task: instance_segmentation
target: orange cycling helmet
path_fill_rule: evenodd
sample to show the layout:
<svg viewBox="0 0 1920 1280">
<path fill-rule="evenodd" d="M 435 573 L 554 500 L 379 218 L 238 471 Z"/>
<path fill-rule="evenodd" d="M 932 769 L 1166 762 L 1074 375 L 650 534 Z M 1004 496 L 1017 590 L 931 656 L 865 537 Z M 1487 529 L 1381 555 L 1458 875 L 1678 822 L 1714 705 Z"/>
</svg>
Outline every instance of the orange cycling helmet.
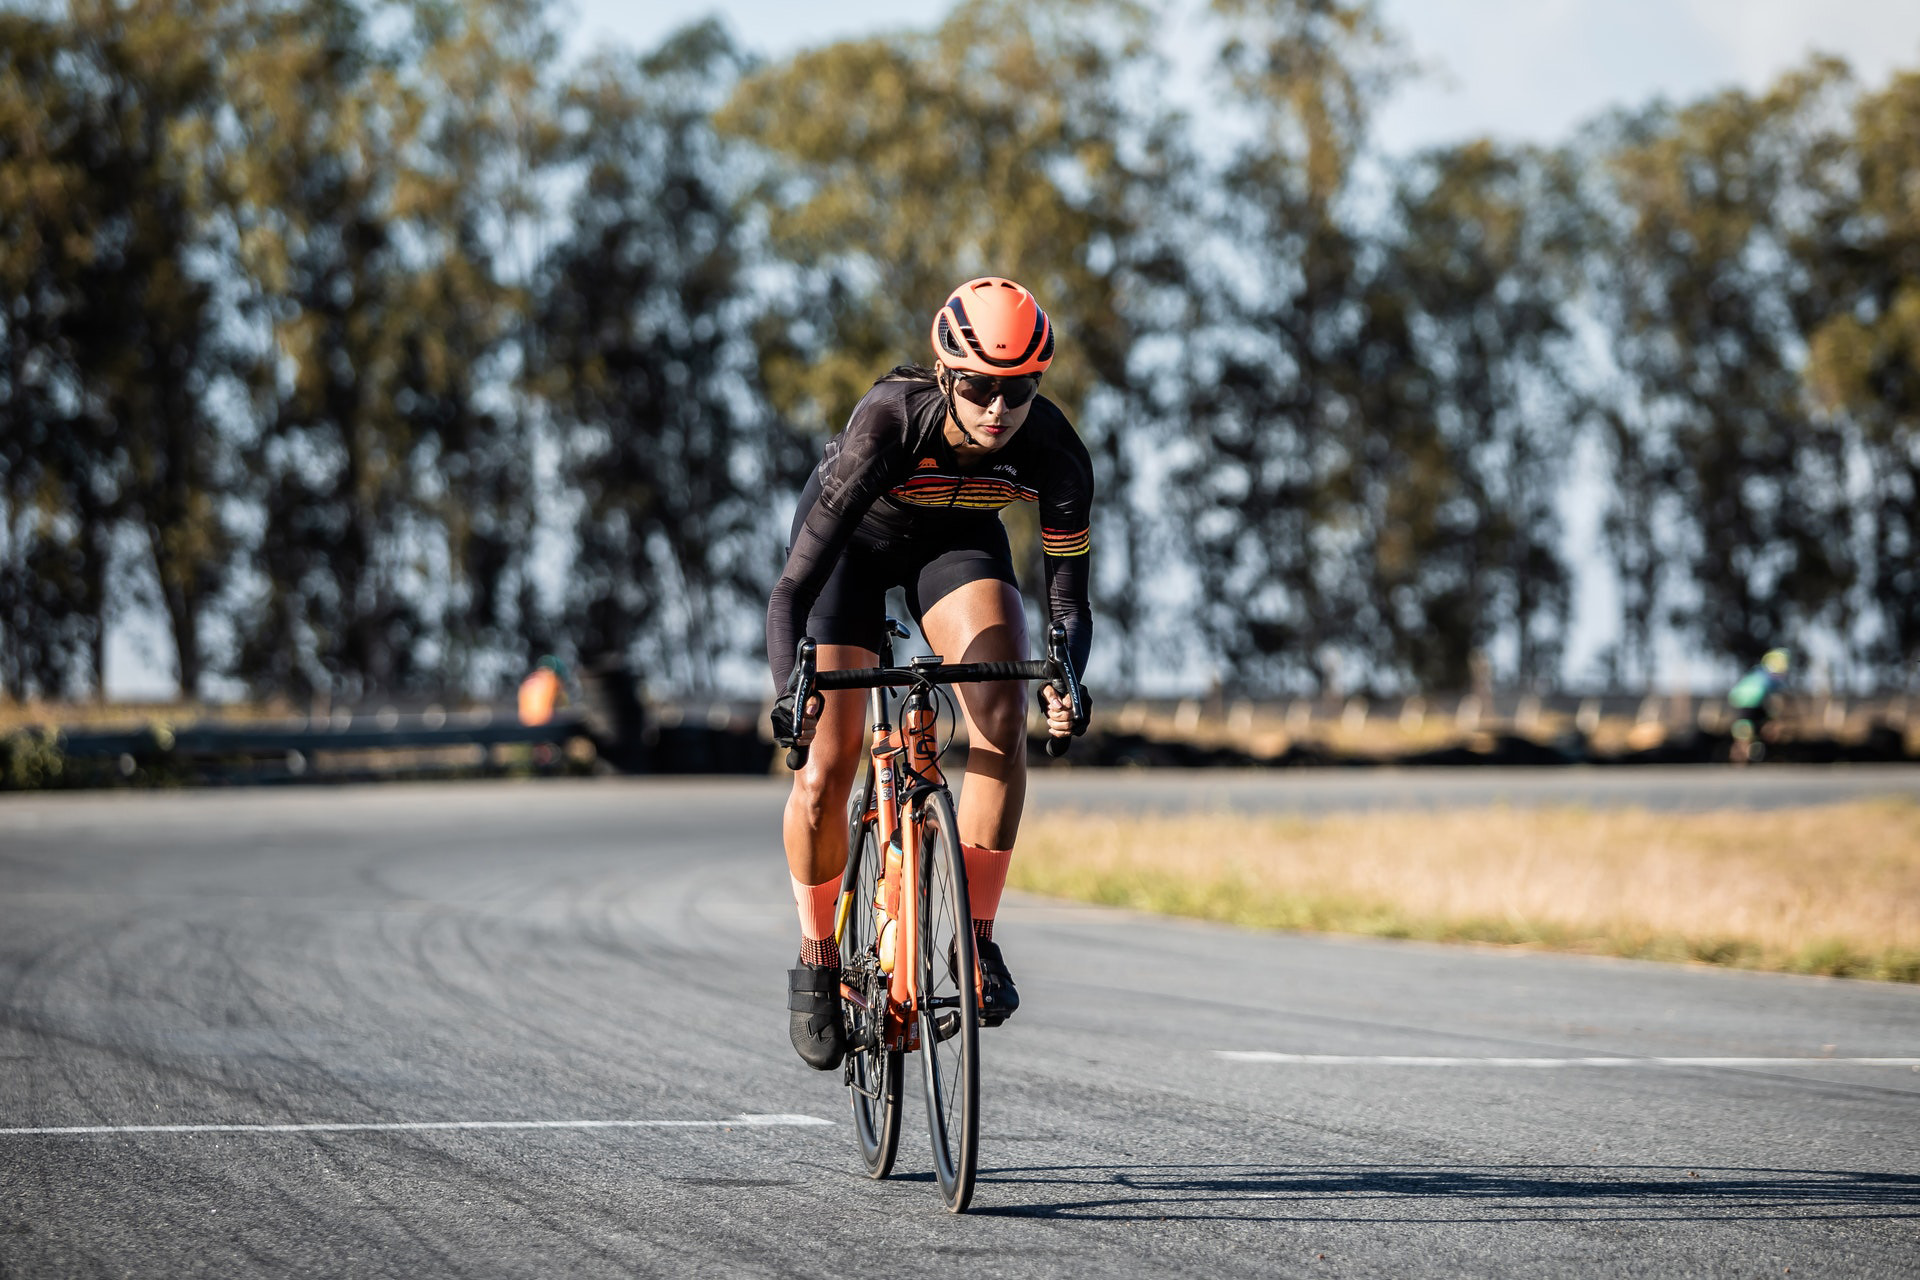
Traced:
<svg viewBox="0 0 1920 1280">
<path fill-rule="evenodd" d="M 1004 277 L 984 276 L 957 287 L 934 318 L 931 337 L 938 362 L 955 371 L 1000 376 L 1038 375 L 1048 367 L 1054 354 L 1054 335 L 1050 320 L 1027 289 Z"/>
</svg>

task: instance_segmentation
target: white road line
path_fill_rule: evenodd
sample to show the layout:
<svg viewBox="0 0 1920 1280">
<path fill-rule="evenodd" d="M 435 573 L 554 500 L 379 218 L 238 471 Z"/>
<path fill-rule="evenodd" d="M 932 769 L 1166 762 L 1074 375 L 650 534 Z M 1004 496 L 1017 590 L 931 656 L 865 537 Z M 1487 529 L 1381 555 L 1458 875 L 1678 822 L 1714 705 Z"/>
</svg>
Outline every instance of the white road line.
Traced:
<svg viewBox="0 0 1920 1280">
<path fill-rule="evenodd" d="M 1367 1065 L 1394 1066 L 1553 1068 L 1573 1066 L 1619 1067 L 1684 1066 L 1725 1067 L 1761 1067 L 1823 1065 L 1885 1066 L 1920 1068 L 1920 1057 L 1718 1057 L 1696 1056 L 1623 1057 L 1487 1057 L 1383 1055 L 1332 1055 L 1220 1050 L 1215 1055 L 1228 1061 L 1306 1065 Z"/>
<path fill-rule="evenodd" d="M 240 1124 L 115 1125 L 0 1128 L 0 1136 L 57 1136 L 114 1134 L 311 1133 L 470 1130 L 568 1130 L 658 1128 L 804 1127 L 833 1125 L 833 1121 L 802 1114 L 745 1114 L 726 1119 L 712 1120 L 575 1120 L 369 1122 Z"/>
</svg>

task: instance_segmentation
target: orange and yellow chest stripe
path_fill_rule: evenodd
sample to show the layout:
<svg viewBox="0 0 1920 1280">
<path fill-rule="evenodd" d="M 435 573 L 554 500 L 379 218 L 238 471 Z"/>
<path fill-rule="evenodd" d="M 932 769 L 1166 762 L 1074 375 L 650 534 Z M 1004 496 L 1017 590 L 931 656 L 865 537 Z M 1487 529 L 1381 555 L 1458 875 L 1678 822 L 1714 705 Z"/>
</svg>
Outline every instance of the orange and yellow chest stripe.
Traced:
<svg viewBox="0 0 1920 1280">
<path fill-rule="evenodd" d="M 1001 477 L 949 475 L 930 470 L 917 473 L 889 492 L 898 501 L 925 507 L 987 511 L 997 511 L 1016 501 L 1036 502 L 1039 498 L 1036 490 Z"/>
</svg>

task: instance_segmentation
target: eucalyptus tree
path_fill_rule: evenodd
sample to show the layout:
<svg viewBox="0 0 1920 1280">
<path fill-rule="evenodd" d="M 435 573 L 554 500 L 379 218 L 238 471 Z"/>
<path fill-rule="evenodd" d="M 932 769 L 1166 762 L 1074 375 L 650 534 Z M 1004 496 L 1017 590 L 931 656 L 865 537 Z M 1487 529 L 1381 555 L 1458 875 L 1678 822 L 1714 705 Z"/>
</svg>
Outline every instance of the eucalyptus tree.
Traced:
<svg viewBox="0 0 1920 1280">
<path fill-rule="evenodd" d="M 106 621 L 105 584 L 118 478 L 107 473 L 109 423 L 82 381 L 87 280 L 94 267 L 94 235 L 103 196 L 88 171 L 100 101 L 61 67 L 71 35 L 58 18 L 0 11 L 0 235 L 8 249 L 0 257 L 0 521 L 0 691 L 9 697 L 54 696 L 77 689 L 89 673 L 98 692 Z"/>
<path fill-rule="evenodd" d="M 486 684 L 488 652 L 517 649 L 534 464 L 512 385 L 527 303 L 526 279 L 515 280 L 507 258 L 535 216 L 539 169 L 555 136 L 544 96 L 554 41 L 540 6 L 505 0 L 455 6 L 415 3 L 385 14 L 403 21 L 377 33 L 351 0 L 303 0 L 259 15 L 227 57 L 228 92 L 248 160 L 236 178 L 240 259 L 270 325 L 279 386 L 248 455 L 263 525 L 254 558 L 259 583 L 244 617 L 239 672 L 262 689 L 373 691 L 423 683 Z"/>
<path fill-rule="evenodd" d="M 1365 236 L 1355 222 L 1349 196 L 1372 110 L 1392 77 L 1393 47 L 1372 3 L 1309 3 L 1304 0 L 1222 0 L 1212 7 L 1225 29 L 1216 60 L 1228 94 L 1220 109 L 1243 126 L 1223 166 L 1194 289 L 1198 319 L 1187 346 L 1189 450 L 1176 478 L 1188 549 L 1200 583 L 1195 620 L 1212 642 L 1228 685 L 1266 691 L 1319 687 L 1324 666 L 1375 667 L 1392 656 L 1390 631 L 1360 572 L 1369 535 L 1363 523 L 1371 473 L 1395 460 L 1386 428 L 1419 375 L 1405 296 L 1373 288 Z"/>
<path fill-rule="evenodd" d="M 221 326 L 212 213 L 201 198 L 220 106 L 218 64 L 236 15 L 215 0 L 75 0 L 56 16 L 7 15 L 1 112 L 11 143 L 0 156 L 10 180 L 0 185 L 11 242 L 5 265 L 7 361 L 11 629 L 50 625 L 85 634 L 86 662 L 57 658 L 59 643 L 36 641 L 42 690 L 50 692 L 57 669 L 84 668 L 94 693 L 101 692 L 116 534 L 123 528 L 137 538 L 166 619 L 182 693 L 195 695 L 207 657 L 202 627 L 226 584 L 235 534 L 217 491 L 231 476 L 230 441 L 216 404 L 224 393 L 245 394 L 249 362 Z"/>
<path fill-rule="evenodd" d="M 1401 174 L 1391 227 L 1383 237 L 1376 290 L 1407 297 L 1419 376 L 1408 383 L 1418 393 L 1372 429 L 1389 435 L 1391 459 L 1371 492 L 1369 588 L 1392 634 L 1395 665 L 1424 687 L 1464 687 L 1476 654 L 1502 650 L 1501 677 L 1539 686 L 1557 678 L 1569 606 L 1570 571 L 1562 555 L 1560 510 L 1567 463 L 1586 412 L 1585 396 L 1567 370 L 1579 357 L 1569 321 L 1585 227 L 1565 156 L 1479 141 L 1424 154 Z"/>
<path fill-rule="evenodd" d="M 1863 465 L 1855 504 L 1865 541 L 1860 585 L 1866 598 L 1860 644 L 1867 667 L 1884 683 L 1911 688 L 1920 677 L 1920 202 L 1915 175 L 1920 173 L 1920 72 L 1897 73 L 1883 90 L 1862 96 L 1853 109 L 1847 202 L 1831 233 L 1810 249 L 1808 265 L 1828 284 L 1827 313 L 1811 337 L 1810 379 L 1826 410 L 1841 414 L 1853 429 Z"/>
<path fill-rule="evenodd" d="M 1631 581 L 1629 632 L 1641 635 L 1670 620 L 1713 654 L 1735 663 L 1824 627 L 1844 627 L 1849 585 L 1857 569 L 1849 535 L 1846 432 L 1839 420 L 1814 412 L 1804 379 L 1806 342 L 1829 305 L 1817 248 L 1831 235 L 1847 149 L 1844 67 L 1819 60 L 1757 94 L 1731 90 L 1678 109 L 1656 108 L 1618 122 L 1603 153 L 1592 292 L 1623 385 L 1607 410 L 1619 459 L 1614 534 Z"/>
<path fill-rule="evenodd" d="M 568 162 L 577 167 L 578 190 L 568 209 L 568 228 L 541 262 L 530 387 L 547 403 L 561 449 L 561 475 L 574 505 L 574 557 L 567 577 L 566 616 L 572 644 L 589 664 L 614 656 L 632 658 L 653 680 L 684 688 L 716 684 L 715 656 L 752 648 L 779 545 L 768 499 L 791 486 L 804 466 L 793 439 L 763 408 L 750 329 L 758 308 L 749 273 L 752 263 L 736 201 L 728 144 L 713 132 L 708 113 L 733 87 L 745 63 L 717 22 L 683 28 L 646 56 L 607 55 L 580 71 L 567 91 Z"/>
</svg>

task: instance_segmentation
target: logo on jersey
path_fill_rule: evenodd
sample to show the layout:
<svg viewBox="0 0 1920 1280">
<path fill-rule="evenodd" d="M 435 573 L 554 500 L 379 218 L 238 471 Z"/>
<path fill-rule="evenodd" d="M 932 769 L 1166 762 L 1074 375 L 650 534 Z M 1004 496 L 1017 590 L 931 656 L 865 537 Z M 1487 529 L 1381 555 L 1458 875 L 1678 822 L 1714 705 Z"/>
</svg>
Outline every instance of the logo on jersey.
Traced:
<svg viewBox="0 0 1920 1280">
<path fill-rule="evenodd" d="M 926 469 L 935 468 L 939 465 L 937 460 L 933 458 L 922 458 L 917 465 L 918 469 Z"/>
</svg>

